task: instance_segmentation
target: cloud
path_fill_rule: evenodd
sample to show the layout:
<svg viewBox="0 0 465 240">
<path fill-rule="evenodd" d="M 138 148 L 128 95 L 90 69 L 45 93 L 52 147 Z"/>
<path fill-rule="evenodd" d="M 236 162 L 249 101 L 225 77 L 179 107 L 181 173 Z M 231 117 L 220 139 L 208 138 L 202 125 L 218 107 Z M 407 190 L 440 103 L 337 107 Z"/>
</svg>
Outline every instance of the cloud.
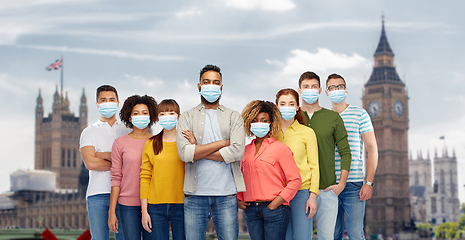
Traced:
<svg viewBox="0 0 465 240">
<path fill-rule="evenodd" d="M 28 0 L 16 0 L 12 1 L 6 0 L 0 0 L 0 11 L 25 8 L 34 7 L 44 5 L 48 5 L 55 4 L 53 5 L 62 4 L 66 4 L 78 2 L 86 2 L 85 0 L 32 0 L 34 1 Z M 87 0 L 87 2 L 88 2 L 92 0 Z"/>
<path fill-rule="evenodd" d="M 17 47 L 35 49 L 48 51 L 67 52 L 95 55 L 112 56 L 122 58 L 128 58 L 140 60 L 163 61 L 179 61 L 186 60 L 182 57 L 178 56 L 170 56 L 142 54 L 116 50 L 104 50 L 100 49 L 80 48 L 72 48 L 65 46 L 60 46 L 62 47 L 57 46 L 35 45 L 16 45 Z"/>
<path fill-rule="evenodd" d="M 253 10 L 274 11 L 286 11 L 295 8 L 295 4 L 290 0 L 225 0 L 225 4 L 228 6 L 246 10 Z"/>
<path fill-rule="evenodd" d="M 317 72 L 324 72 L 340 70 L 346 70 L 360 67 L 364 68 L 368 68 L 371 66 L 371 62 L 365 58 L 355 53 L 350 56 L 340 53 L 335 53 L 326 48 L 318 48 L 316 53 L 312 53 L 305 50 L 297 49 L 291 51 L 292 56 L 287 59 L 284 63 L 276 60 L 265 60 L 270 64 L 274 65 L 281 68 L 284 75 L 295 75 L 310 70 Z"/>
<path fill-rule="evenodd" d="M 149 88 L 158 87 L 162 87 L 162 86 L 164 83 L 164 81 L 160 79 L 156 78 L 146 78 L 142 76 L 134 76 L 127 74 L 123 75 L 129 80 L 140 84 L 144 87 L 151 87 Z"/>
<path fill-rule="evenodd" d="M 203 14 L 202 13 L 202 12 L 198 10 L 188 10 L 186 11 L 181 11 L 176 13 L 175 16 L 179 18 L 190 16 L 199 15 Z"/>
</svg>

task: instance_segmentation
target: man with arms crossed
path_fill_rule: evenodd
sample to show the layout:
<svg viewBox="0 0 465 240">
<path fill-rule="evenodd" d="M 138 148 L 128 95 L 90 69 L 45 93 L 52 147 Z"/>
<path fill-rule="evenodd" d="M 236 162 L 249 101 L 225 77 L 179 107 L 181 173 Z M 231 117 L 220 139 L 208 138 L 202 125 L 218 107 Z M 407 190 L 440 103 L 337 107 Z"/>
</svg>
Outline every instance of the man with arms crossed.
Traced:
<svg viewBox="0 0 465 240">
<path fill-rule="evenodd" d="M 240 166 L 240 161 L 244 152 L 245 136 L 243 120 L 240 114 L 219 104 L 220 97 L 222 92 L 222 75 L 219 67 L 212 65 L 207 65 L 200 71 L 200 81 L 197 86 L 201 96 L 201 104 L 183 113 L 178 121 L 177 146 L 179 157 L 185 162 L 184 201 L 184 208 L 186 239 L 191 240 L 205 239 L 207 225 L 211 215 L 219 239 L 238 240 L 238 207 L 236 193 L 245 190 L 245 186 Z M 196 144 L 190 144 L 186 138 L 195 137 Z"/>
<path fill-rule="evenodd" d="M 303 110 L 306 118 L 307 125 L 314 130 L 317 137 L 320 176 L 320 186 L 319 184 L 320 193 L 317 197 L 317 210 L 316 214 L 317 224 L 317 232 L 319 240 L 329 240 L 334 238 L 334 231 L 337 214 L 338 196 L 345 187 L 347 178 L 349 174 L 351 156 L 347 137 L 347 133 L 342 120 L 338 113 L 321 107 L 318 100 L 322 90 L 320 86 L 320 79 L 318 75 L 313 72 L 304 72 L 299 79 L 299 92 L 303 100 L 301 109 Z M 341 158 L 341 175 L 339 183 L 336 183 L 335 166 L 335 154 L 334 150 L 337 145 Z"/>
<path fill-rule="evenodd" d="M 378 162 L 378 153 L 376 140 L 371 120 L 367 112 L 363 108 L 346 104 L 346 95 L 348 92 L 344 78 L 337 74 L 330 74 L 326 82 L 326 94 L 330 99 L 332 103 L 332 109 L 340 114 L 344 122 L 348 135 L 352 159 L 350 171 L 345 188 L 339 195 L 338 215 L 336 225 L 334 239 L 342 240 L 344 233 L 344 218 L 345 220 L 345 225 L 350 240 L 364 240 L 363 222 L 365 209 L 365 201 L 371 198 L 374 178 Z M 364 142 L 368 151 L 366 183 L 363 182 L 363 166 L 362 155 Z M 338 181 L 340 176 L 340 162 L 341 158 L 336 148 L 336 174 Z"/>
<path fill-rule="evenodd" d="M 111 167 L 111 151 L 114 140 L 118 137 L 128 134 L 131 130 L 125 127 L 121 122 L 116 119 L 116 113 L 118 109 L 119 102 L 117 92 L 114 87 L 107 85 L 101 85 L 97 90 L 96 96 L 97 100 L 97 107 L 100 113 L 100 117 L 98 121 L 84 129 L 81 134 L 80 143 L 80 150 L 83 161 L 89 171 L 89 182 L 86 195 L 88 216 L 92 240 L 109 240 L 108 214 L 110 201 L 111 181 L 110 169 Z M 124 240 L 124 236 L 120 225 L 118 231 L 115 235 L 115 240 Z M 119 218 L 119 213 L 117 210 L 117 218 Z"/>
</svg>

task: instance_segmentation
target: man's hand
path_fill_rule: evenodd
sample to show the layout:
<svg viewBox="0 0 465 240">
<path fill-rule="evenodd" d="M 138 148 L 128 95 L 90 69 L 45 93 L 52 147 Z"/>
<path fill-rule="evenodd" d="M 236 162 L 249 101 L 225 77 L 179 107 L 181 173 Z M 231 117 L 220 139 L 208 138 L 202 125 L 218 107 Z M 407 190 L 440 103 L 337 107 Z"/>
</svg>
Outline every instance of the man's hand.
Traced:
<svg viewBox="0 0 465 240">
<path fill-rule="evenodd" d="M 189 130 L 182 130 L 182 133 L 185 138 L 190 142 L 190 144 L 196 145 L 196 142 L 194 134 Z"/>
<path fill-rule="evenodd" d="M 341 183 L 341 181 L 339 184 L 333 185 L 330 186 L 325 189 L 324 188 L 324 192 L 326 192 L 330 190 L 332 190 L 335 194 L 337 196 L 343 191 L 345 187 L 345 183 Z"/>
<path fill-rule="evenodd" d="M 373 190 L 369 185 L 365 184 L 364 183 L 359 193 L 360 198 L 359 201 L 365 201 L 371 198 Z"/>
<path fill-rule="evenodd" d="M 97 157 L 105 160 L 111 162 L 111 152 L 96 152 L 95 155 L 95 157 Z"/>
<path fill-rule="evenodd" d="M 306 209 L 305 213 L 307 214 L 308 212 L 308 218 L 309 220 L 312 216 L 313 217 L 317 210 L 317 206 L 316 199 L 317 195 L 315 193 L 311 192 L 306 204 Z"/>
<path fill-rule="evenodd" d="M 245 208 L 247 207 L 251 204 L 250 203 L 244 202 L 240 200 L 238 200 L 238 207 L 243 210 L 247 209 Z"/>
</svg>

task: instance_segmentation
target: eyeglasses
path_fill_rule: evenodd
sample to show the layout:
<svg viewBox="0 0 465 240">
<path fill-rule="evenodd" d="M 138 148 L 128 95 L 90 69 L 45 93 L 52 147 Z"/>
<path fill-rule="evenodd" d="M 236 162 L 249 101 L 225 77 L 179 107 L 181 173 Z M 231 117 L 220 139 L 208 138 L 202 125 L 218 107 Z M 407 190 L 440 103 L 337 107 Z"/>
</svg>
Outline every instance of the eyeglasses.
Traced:
<svg viewBox="0 0 465 240">
<path fill-rule="evenodd" d="M 341 85 L 333 86 L 329 86 L 327 87 L 327 91 L 342 90 L 343 90 L 347 87 L 346 86 L 345 84 L 339 84 Z"/>
</svg>

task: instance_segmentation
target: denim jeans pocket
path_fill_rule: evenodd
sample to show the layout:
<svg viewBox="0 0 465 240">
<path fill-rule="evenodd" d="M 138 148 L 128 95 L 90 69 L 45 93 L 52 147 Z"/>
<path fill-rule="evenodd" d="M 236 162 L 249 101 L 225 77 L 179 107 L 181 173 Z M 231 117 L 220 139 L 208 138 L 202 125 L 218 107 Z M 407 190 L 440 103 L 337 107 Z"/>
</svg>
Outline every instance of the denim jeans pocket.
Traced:
<svg viewBox="0 0 465 240">
<path fill-rule="evenodd" d="M 355 188 L 361 189 L 364 183 L 363 181 L 358 181 L 360 182 L 350 182 L 346 183 L 349 184 L 353 186 Z"/>
</svg>

